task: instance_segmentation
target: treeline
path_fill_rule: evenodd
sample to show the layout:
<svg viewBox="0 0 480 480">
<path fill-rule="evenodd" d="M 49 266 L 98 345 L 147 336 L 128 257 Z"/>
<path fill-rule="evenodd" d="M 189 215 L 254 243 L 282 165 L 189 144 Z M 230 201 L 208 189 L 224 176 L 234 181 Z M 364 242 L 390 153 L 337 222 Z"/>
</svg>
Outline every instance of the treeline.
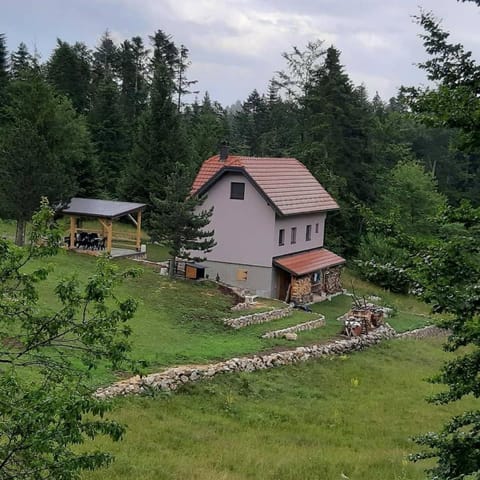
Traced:
<svg viewBox="0 0 480 480">
<path fill-rule="evenodd" d="M 365 87 L 354 85 L 341 63 L 339 51 L 318 41 L 284 54 L 285 70 L 276 73 L 262 95 L 256 89 L 243 101 L 231 106 L 222 106 L 205 94 L 199 99 L 195 96 L 196 82 L 188 77 L 189 51 L 185 46 L 176 44 L 170 36 L 159 30 L 146 40 L 136 36 L 117 45 L 106 32 L 94 50 L 79 42 L 72 44 L 60 40 L 48 59 L 43 63 L 22 44 L 12 53 L 7 53 L 5 36 L 0 36 L 0 216 L 18 220 L 17 240 L 21 241 L 25 223 L 39 203 L 40 195 L 46 195 L 56 204 L 74 195 L 114 198 L 151 203 L 152 197 L 163 199 L 172 176 L 180 176 L 187 185 L 203 160 L 216 153 L 220 142 L 227 140 L 231 153 L 258 156 L 294 156 L 301 160 L 340 203 L 341 211 L 330 216 L 327 243 L 338 252 L 352 255 L 360 250 L 371 215 L 397 216 L 412 226 L 425 221 L 425 208 L 429 217 L 446 202 L 456 204 L 466 198 L 478 203 L 480 188 L 478 177 L 480 158 L 476 151 L 464 152 L 459 149 L 460 136 L 454 129 L 430 128 L 415 122 L 400 94 L 386 102 L 377 95 L 370 101 Z M 440 195 L 442 200 L 431 203 L 432 196 Z"/>
</svg>

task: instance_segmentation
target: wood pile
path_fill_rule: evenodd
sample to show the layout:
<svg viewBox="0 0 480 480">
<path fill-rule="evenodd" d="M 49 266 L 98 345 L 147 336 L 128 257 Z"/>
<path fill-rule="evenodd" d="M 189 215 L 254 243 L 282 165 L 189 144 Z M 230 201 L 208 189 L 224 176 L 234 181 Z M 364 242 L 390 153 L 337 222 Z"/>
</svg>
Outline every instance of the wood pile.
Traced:
<svg viewBox="0 0 480 480">
<path fill-rule="evenodd" d="M 371 330 L 375 329 L 384 324 L 384 308 L 383 308 L 371 303 L 363 302 L 359 302 L 356 298 L 352 309 L 344 315 L 341 319 L 344 323 L 344 328 L 343 333 L 348 336 L 357 336 L 361 334 L 368 334 Z"/>
</svg>

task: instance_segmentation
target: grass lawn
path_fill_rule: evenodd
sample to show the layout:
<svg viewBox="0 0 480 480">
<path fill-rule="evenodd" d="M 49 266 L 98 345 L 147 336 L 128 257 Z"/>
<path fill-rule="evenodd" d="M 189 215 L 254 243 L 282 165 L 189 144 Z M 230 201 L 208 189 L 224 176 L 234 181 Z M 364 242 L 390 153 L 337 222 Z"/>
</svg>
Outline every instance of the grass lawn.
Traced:
<svg viewBox="0 0 480 480">
<path fill-rule="evenodd" d="M 11 220 L 6 220 L 0 219 L 0 237 L 3 237 L 9 240 L 14 241 L 15 237 L 16 227 L 16 222 Z"/>
<path fill-rule="evenodd" d="M 231 298 L 220 294 L 213 283 L 176 280 L 171 281 L 147 267 L 140 277 L 128 280 L 117 289 L 119 297 L 131 296 L 139 300 L 139 308 L 132 322 L 133 332 L 131 337 L 133 358 L 148 362 L 147 372 L 157 371 L 171 365 L 202 363 L 274 349 L 280 346 L 287 348 L 309 343 L 325 341 L 339 334 L 341 326 L 336 319 L 351 307 L 351 297 L 340 296 L 313 306 L 314 314 L 296 310 L 290 317 L 238 330 L 234 330 L 224 326 L 221 319 L 248 312 L 230 312 Z M 81 280 L 87 278 L 93 271 L 95 258 L 65 251 L 49 261 L 55 269 L 48 280 L 41 285 L 40 292 L 44 308 L 52 310 L 56 307 L 52 292 L 59 279 L 74 274 Z M 326 315 L 326 327 L 299 333 L 296 341 L 281 339 L 264 339 L 260 338 L 265 331 L 280 329 L 317 318 L 319 313 Z M 409 329 L 425 323 L 429 320 L 410 312 L 399 314 L 390 320 L 394 328 Z M 105 384 L 114 380 L 114 375 L 104 366 L 95 372 L 94 383 Z M 414 303 L 409 297 L 406 309 L 423 313 L 427 308 L 422 304 Z M 138 265 L 128 260 L 116 260 L 121 267 L 130 268 Z M 403 297 L 390 294 L 387 301 L 402 305 Z M 384 294 L 369 286 L 375 294 Z M 265 305 L 261 304 L 260 310 L 265 310 Z"/>
<path fill-rule="evenodd" d="M 147 372 L 156 371 L 168 366 L 189 363 L 202 363 L 269 350 L 281 346 L 286 348 L 314 342 L 321 342 L 338 335 L 342 326 L 335 320 L 351 307 L 351 297 L 341 296 L 313 306 L 314 314 L 296 310 L 290 317 L 238 330 L 233 330 L 222 325 L 221 318 L 241 315 L 248 312 L 230 312 L 231 299 L 219 293 L 215 285 L 209 282 L 171 281 L 147 267 L 139 278 L 127 280 L 118 290 L 119 297 L 132 296 L 139 300 L 139 308 L 132 323 L 133 331 L 131 338 L 134 358 L 148 362 Z M 390 321 L 393 326 L 401 331 L 425 324 L 429 320 L 416 314 L 427 314 L 428 307 L 412 298 L 385 292 L 356 278 L 346 271 L 344 285 L 349 289 L 351 283 L 358 295 L 376 294 L 381 296 L 387 304 L 394 306 L 399 314 Z M 46 282 L 41 282 L 40 295 L 43 308 L 54 310 L 56 306 L 53 291 L 58 281 L 73 274 L 84 280 L 93 272 L 95 259 L 89 256 L 63 252 L 56 257 L 48 260 L 54 270 Z M 326 327 L 299 333 L 295 342 L 282 339 L 260 339 L 261 335 L 267 331 L 280 329 L 317 318 L 319 312 L 326 316 Z M 103 365 L 95 373 L 94 383 L 99 384 L 110 383 L 116 376 Z M 147 246 L 151 260 L 164 260 L 167 255 L 165 247 L 151 244 Z M 2 221 L 0 225 L 0 234 L 13 238 L 15 227 L 14 222 Z M 133 262 L 126 260 L 116 260 L 121 267 L 128 268 L 138 266 Z M 132 228 L 128 225 L 120 223 L 120 228 Z M 272 302 L 271 306 L 278 306 L 279 302 Z M 265 305 L 261 305 L 259 310 L 265 310 Z"/>
<path fill-rule="evenodd" d="M 129 427 L 123 442 L 114 444 L 104 439 L 95 442 L 95 448 L 107 449 L 115 454 L 117 460 L 108 469 L 84 474 L 82 478 L 88 480 L 111 478 L 153 480 L 166 479 L 225 480 L 255 479 L 308 480 L 340 480 L 342 473 L 352 480 L 423 479 L 425 464 L 411 464 L 405 457 L 417 448 L 409 439 L 413 435 L 436 429 L 449 416 L 473 405 L 473 400 L 468 399 L 455 406 L 431 406 L 423 399 L 438 388 L 425 382 L 425 378 L 434 374 L 449 355 L 442 351 L 440 339 L 425 340 L 392 340 L 360 353 L 260 372 L 227 375 L 186 387 L 175 395 L 146 398 L 133 397 L 115 400 L 117 407 L 111 416 Z"/>
</svg>

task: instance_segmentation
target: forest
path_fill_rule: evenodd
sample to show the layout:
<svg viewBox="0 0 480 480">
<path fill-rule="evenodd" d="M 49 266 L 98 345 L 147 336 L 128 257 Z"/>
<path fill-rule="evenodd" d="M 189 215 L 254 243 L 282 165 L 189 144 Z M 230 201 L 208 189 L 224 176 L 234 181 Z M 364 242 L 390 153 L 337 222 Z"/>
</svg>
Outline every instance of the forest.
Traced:
<svg viewBox="0 0 480 480">
<path fill-rule="evenodd" d="M 0 193 L 1 217 L 18 220 L 17 243 L 21 243 L 26 222 L 45 194 L 55 205 L 75 195 L 152 203 L 151 194 L 164 199 L 169 176 L 174 175 L 187 189 L 201 162 L 218 152 L 220 142 L 227 141 L 232 154 L 277 157 L 295 157 L 302 161 L 341 205 L 340 212 L 330 215 L 326 246 L 350 258 L 359 258 L 371 278 L 390 284 L 389 275 L 397 275 L 409 253 L 398 245 L 398 235 L 388 235 L 386 223 L 405 234 L 421 240 L 437 236 L 444 227 L 443 215 L 447 206 L 458 206 L 467 199 L 476 207 L 480 197 L 480 153 L 474 144 L 465 149 L 465 134 L 457 128 L 429 124 L 414 114 L 412 88 L 402 87 L 395 98 L 383 99 L 351 81 L 337 49 L 317 40 L 283 53 L 284 69 L 273 73 L 269 85 L 260 85 L 243 100 L 228 106 L 221 105 L 206 93 L 199 96 L 200 85 L 188 76 L 189 50 L 160 29 L 146 39 L 136 36 L 117 45 L 106 31 L 94 49 L 81 42 L 70 44 L 60 39 L 47 60 L 43 62 L 22 43 L 15 52 L 7 53 L 5 36 L 0 36 L 0 96 L 5 104 L 0 119 L 3 149 Z M 378 272 L 378 263 L 391 265 L 394 270 Z M 423 22 L 423 27 L 440 30 L 440 26 L 431 20 L 433 25 Z M 395 284 L 408 280 L 395 278 Z"/>
</svg>

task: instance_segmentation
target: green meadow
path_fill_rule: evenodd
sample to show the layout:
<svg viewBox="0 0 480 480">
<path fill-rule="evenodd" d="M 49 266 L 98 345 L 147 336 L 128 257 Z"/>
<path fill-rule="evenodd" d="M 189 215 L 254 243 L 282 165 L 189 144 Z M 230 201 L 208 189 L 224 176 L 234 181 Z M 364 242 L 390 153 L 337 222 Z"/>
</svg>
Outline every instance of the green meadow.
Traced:
<svg viewBox="0 0 480 480">
<path fill-rule="evenodd" d="M 130 260 L 115 260 L 120 269 L 139 268 L 143 271 L 137 278 L 128 279 L 118 287 L 118 298 L 132 296 L 139 301 L 138 311 L 131 323 L 133 331 L 131 338 L 133 359 L 147 361 L 146 372 L 152 372 L 168 366 L 189 363 L 203 363 L 283 347 L 287 348 L 309 343 L 322 342 L 335 337 L 340 333 L 341 325 L 336 319 L 350 309 L 352 300 L 350 296 L 342 295 L 313 306 L 313 313 L 295 310 L 293 314 L 286 318 L 238 330 L 234 330 L 223 325 L 222 318 L 241 315 L 245 312 L 230 312 L 233 301 L 231 297 L 220 293 L 216 285 L 207 281 L 170 280 L 160 275 L 157 269 L 142 266 Z M 83 282 L 93 273 L 95 257 L 63 251 L 49 261 L 53 272 L 40 286 L 41 307 L 53 311 L 57 305 L 53 291 L 59 280 L 73 275 Z M 300 332 L 296 341 L 281 339 L 262 339 L 261 335 L 267 331 L 283 328 L 318 318 L 318 314 L 324 314 L 327 326 L 315 330 Z M 389 321 L 393 327 L 403 330 L 417 327 L 429 322 L 428 318 L 419 315 L 428 309 L 419 302 L 408 299 L 411 304 L 407 312 L 399 311 Z M 105 366 L 101 366 L 94 374 L 94 383 L 103 384 L 114 381 L 115 375 Z M 278 307 L 282 303 L 259 298 L 257 311 Z M 392 299 L 401 302 L 401 296 L 390 297 L 386 293 L 384 303 L 391 305 Z M 384 294 L 374 289 L 370 292 L 365 289 L 365 294 Z M 129 372 L 121 372 L 122 377 Z"/>
<path fill-rule="evenodd" d="M 426 464 L 416 465 L 407 461 L 406 456 L 417 449 L 410 437 L 439 427 L 445 419 L 472 403 L 470 399 L 452 407 L 435 407 L 425 403 L 425 397 L 438 390 L 424 380 L 437 371 L 448 355 L 442 351 L 440 339 L 423 340 L 393 340 L 359 353 L 260 372 L 225 375 L 184 388 L 174 394 L 156 393 L 151 396 L 116 399 L 110 416 L 128 426 L 126 437 L 117 444 L 102 438 L 81 448 L 105 449 L 114 453 L 117 460 L 107 469 L 82 474 L 83 480 L 106 479 L 310 479 L 422 479 Z M 158 371 L 171 365 L 205 363 L 237 356 L 326 341 L 338 337 L 342 328 L 337 318 L 351 308 L 352 296 L 342 295 L 312 306 L 313 312 L 295 311 L 290 317 L 237 330 L 225 327 L 221 319 L 245 313 L 230 311 L 234 299 L 221 293 L 213 282 L 205 281 L 170 280 L 158 274 L 158 268 L 146 267 L 130 260 L 114 260 L 120 269 L 141 268 L 139 277 L 127 279 L 116 291 L 119 298 L 131 296 L 139 300 L 138 310 L 132 322 L 132 358 L 148 362 L 145 372 Z M 428 306 L 409 296 L 393 294 L 358 279 L 352 271 L 346 270 L 343 276 L 343 285 L 359 299 L 380 298 L 375 301 L 393 309 L 394 315 L 387 321 L 400 332 L 432 323 Z M 47 261 L 53 269 L 48 279 L 40 284 L 41 309 L 53 311 L 58 306 L 53 291 L 59 280 L 75 275 L 82 283 L 93 273 L 95 260 L 92 256 L 64 251 Z M 300 333 L 296 341 L 260 338 L 263 333 L 317 318 L 320 313 L 326 317 L 326 327 Z M 104 363 L 93 373 L 92 384 L 103 385 L 132 374 L 126 371 L 113 372 Z M 259 298 L 256 312 L 283 305 L 277 301 Z M 150 252 L 160 260 L 165 258 L 165 249 L 155 244 Z M 13 235 L 12 225 L 5 225 L 3 235 Z"/>
<path fill-rule="evenodd" d="M 230 480 L 256 479 L 261 480 L 340 480 L 346 477 L 352 480 L 425 479 L 423 470 L 428 464 L 411 464 L 406 457 L 418 447 L 409 439 L 414 435 L 438 428 L 447 417 L 473 404 L 471 398 L 454 406 L 431 406 L 424 399 L 438 389 L 425 381 L 449 356 L 441 350 L 441 340 L 391 340 L 360 353 L 259 372 L 226 375 L 186 387 L 174 395 L 157 394 L 153 397 L 135 397 L 116 400 L 112 417 L 129 426 L 123 442 L 115 443 L 101 439 L 95 442 L 95 448 L 107 449 L 117 456 L 110 468 L 82 475 L 84 480 L 117 479 L 157 480 L 161 479 Z"/>
</svg>

